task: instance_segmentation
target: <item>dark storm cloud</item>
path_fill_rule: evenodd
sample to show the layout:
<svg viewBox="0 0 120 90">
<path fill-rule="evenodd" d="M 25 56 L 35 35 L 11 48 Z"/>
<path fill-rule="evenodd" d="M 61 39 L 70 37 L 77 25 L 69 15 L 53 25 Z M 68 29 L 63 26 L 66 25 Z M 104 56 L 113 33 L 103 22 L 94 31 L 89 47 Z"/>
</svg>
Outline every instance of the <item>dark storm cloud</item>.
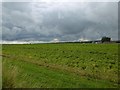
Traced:
<svg viewBox="0 0 120 90">
<path fill-rule="evenodd" d="M 118 39 L 118 31 L 117 24 L 118 16 L 117 10 L 118 8 L 117 3 L 102 2 L 97 3 L 93 2 L 85 3 L 41 3 L 15 3 L 7 2 L 3 3 L 3 40 L 33 40 L 50 41 L 56 38 L 63 41 L 70 41 L 77 40 L 81 38 L 84 38 L 90 40 L 95 40 L 100 38 L 103 36 L 108 36 L 114 39 Z"/>
</svg>

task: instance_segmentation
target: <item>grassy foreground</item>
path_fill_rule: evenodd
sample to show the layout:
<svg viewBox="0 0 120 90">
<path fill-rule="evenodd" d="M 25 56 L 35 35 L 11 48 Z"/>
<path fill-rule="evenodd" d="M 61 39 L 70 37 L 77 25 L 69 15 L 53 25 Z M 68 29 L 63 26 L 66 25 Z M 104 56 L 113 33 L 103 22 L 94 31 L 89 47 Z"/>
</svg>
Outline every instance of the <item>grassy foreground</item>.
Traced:
<svg viewBox="0 0 120 90">
<path fill-rule="evenodd" d="M 118 44 L 31 44 L 27 45 L 3 45 L 2 49 L 3 65 L 3 88 L 7 87 L 16 88 L 114 88 L 118 86 Z"/>
</svg>

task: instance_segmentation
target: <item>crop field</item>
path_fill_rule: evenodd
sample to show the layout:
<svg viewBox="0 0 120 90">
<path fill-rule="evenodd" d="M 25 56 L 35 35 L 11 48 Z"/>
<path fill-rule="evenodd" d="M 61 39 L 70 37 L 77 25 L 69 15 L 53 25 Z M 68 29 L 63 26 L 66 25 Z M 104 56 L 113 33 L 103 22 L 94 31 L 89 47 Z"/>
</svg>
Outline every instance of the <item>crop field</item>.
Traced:
<svg viewBox="0 0 120 90">
<path fill-rule="evenodd" d="M 34 44 L 14 45 L 7 45 L 7 44 L 2 46 L 2 51 L 3 81 L 3 88 L 9 87 L 10 88 L 114 88 L 118 87 L 118 44 L 87 44 L 71 43 L 59 44 L 55 43 L 57 44 Z"/>
</svg>

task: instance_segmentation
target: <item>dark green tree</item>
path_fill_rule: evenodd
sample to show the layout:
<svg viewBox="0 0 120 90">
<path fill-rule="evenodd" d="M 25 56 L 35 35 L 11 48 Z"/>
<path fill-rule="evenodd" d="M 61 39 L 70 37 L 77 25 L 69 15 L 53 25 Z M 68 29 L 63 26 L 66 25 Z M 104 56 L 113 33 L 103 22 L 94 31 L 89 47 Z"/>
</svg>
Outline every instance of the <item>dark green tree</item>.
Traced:
<svg viewBox="0 0 120 90">
<path fill-rule="evenodd" d="M 101 41 L 102 43 L 105 42 L 110 42 L 112 40 L 110 39 L 112 38 L 108 37 L 104 36 L 106 37 L 102 37 Z"/>
</svg>

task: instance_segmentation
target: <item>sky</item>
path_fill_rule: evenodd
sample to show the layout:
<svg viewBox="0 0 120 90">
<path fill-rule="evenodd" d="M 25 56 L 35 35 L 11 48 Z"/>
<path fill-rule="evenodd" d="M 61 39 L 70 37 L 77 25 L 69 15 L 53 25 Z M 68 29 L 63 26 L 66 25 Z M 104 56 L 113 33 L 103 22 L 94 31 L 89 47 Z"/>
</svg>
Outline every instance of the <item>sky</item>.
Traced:
<svg viewBox="0 0 120 90">
<path fill-rule="evenodd" d="M 48 1 L 44 2 L 3 2 L 2 5 L 2 40 L 5 41 L 39 41 L 43 42 L 60 41 L 71 41 L 90 40 L 96 40 L 100 39 L 104 36 L 111 37 L 113 41 L 114 40 L 118 40 L 118 3 L 116 2 L 51 2 Z"/>
</svg>

